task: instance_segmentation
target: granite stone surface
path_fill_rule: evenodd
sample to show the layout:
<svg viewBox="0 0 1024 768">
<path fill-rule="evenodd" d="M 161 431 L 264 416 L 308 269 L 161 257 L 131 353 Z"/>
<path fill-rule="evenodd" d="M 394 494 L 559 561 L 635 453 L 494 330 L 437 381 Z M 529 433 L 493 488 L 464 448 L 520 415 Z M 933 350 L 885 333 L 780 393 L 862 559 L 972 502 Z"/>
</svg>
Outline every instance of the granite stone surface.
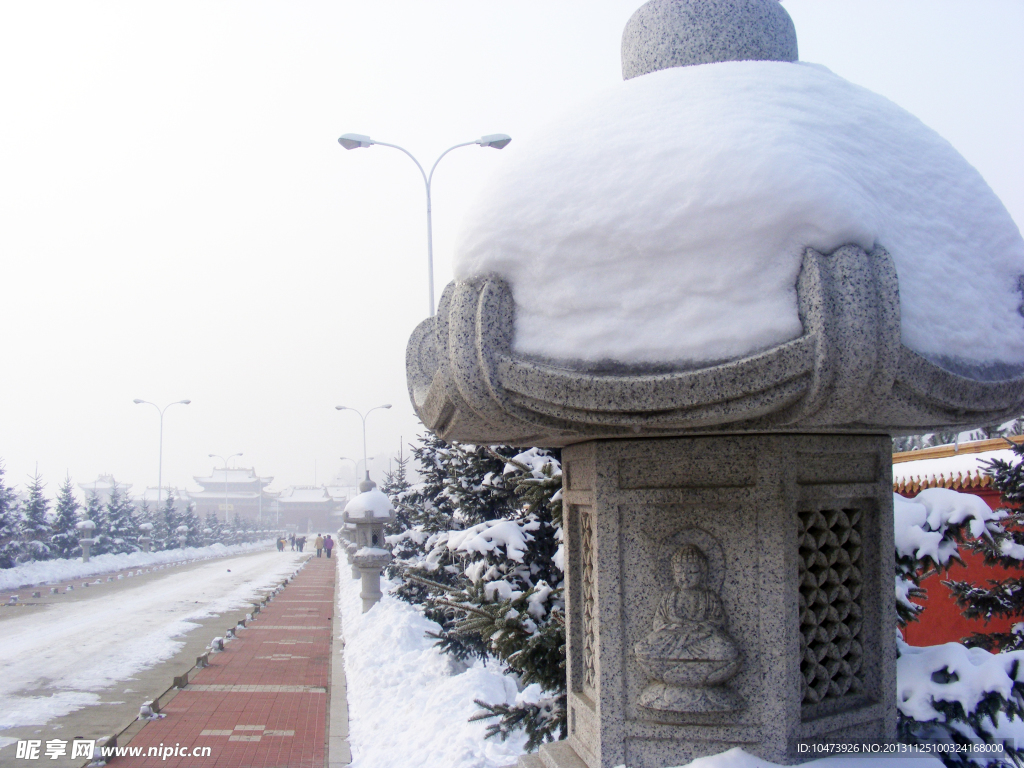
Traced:
<svg viewBox="0 0 1024 768">
<path fill-rule="evenodd" d="M 564 506 L 566 512 L 569 724 L 568 748 L 590 768 L 664 768 L 736 747 L 777 763 L 798 763 L 797 744 L 825 740 L 887 741 L 895 738 L 895 647 L 893 641 L 891 448 L 888 436 L 736 435 L 715 437 L 595 441 L 569 447 L 563 452 Z M 640 658 L 653 648 L 682 674 L 664 674 Z M 672 563 L 706 561 L 704 574 L 686 581 Z M 684 695 L 669 695 L 670 706 L 648 693 L 669 684 Z M 725 662 L 736 666 L 719 679 L 706 673 Z M 575 765 L 542 752 L 546 766 Z"/>
<path fill-rule="evenodd" d="M 622 62 L 623 78 L 627 80 L 648 73 L 668 68 L 728 61 L 758 60 L 794 62 L 798 59 L 797 37 L 792 20 L 777 0 L 650 0 L 634 13 L 626 25 L 622 40 Z"/>
<path fill-rule="evenodd" d="M 881 247 L 869 253 L 851 244 L 826 255 L 807 248 L 796 287 L 803 334 L 798 338 L 751 356 L 699 367 L 667 363 L 661 367 L 593 366 L 574 361 L 526 359 L 513 350 L 515 302 L 507 283 L 492 277 L 453 282 L 445 289 L 436 316 L 421 323 L 410 339 L 407 352 L 407 378 L 413 407 L 425 425 L 446 440 L 556 447 L 597 438 L 699 434 L 719 431 L 913 433 L 951 427 L 967 429 L 1008 420 L 1024 410 L 1024 376 L 992 381 L 970 378 L 915 353 L 900 342 L 899 287 L 891 256 Z"/>
</svg>

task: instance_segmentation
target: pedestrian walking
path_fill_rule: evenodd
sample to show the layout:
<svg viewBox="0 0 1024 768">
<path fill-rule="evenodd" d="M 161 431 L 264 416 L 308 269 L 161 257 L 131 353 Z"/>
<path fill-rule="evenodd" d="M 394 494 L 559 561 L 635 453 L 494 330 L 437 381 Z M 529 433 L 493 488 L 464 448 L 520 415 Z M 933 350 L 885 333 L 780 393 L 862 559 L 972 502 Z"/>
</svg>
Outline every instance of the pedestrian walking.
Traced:
<svg viewBox="0 0 1024 768">
<path fill-rule="evenodd" d="M 294 533 L 291 533 L 289 539 L 291 547 L 291 551 L 296 551 L 296 537 Z"/>
<path fill-rule="evenodd" d="M 284 548 L 285 540 L 279 536 L 276 542 L 277 548 L 279 552 L 283 552 Z"/>
<path fill-rule="evenodd" d="M 326 552 L 326 556 L 329 560 L 331 557 L 332 550 L 334 546 L 334 542 L 330 534 L 328 534 L 325 539 L 324 544 L 324 548 Z"/>
<path fill-rule="evenodd" d="M 306 541 L 305 536 L 296 538 L 296 542 L 297 549 L 300 553 L 303 552 Z"/>
<path fill-rule="evenodd" d="M 314 545 L 316 549 L 316 557 L 320 559 L 324 546 L 324 539 L 322 534 L 318 534 L 314 541 Z"/>
</svg>

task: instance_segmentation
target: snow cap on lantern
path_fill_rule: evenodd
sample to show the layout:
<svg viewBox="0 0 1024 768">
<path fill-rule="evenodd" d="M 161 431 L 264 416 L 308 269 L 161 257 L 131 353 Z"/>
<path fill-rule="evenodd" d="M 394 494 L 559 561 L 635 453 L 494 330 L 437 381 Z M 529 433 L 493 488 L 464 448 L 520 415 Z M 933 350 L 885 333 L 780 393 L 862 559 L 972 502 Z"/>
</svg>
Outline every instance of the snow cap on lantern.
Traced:
<svg viewBox="0 0 1024 768">
<path fill-rule="evenodd" d="M 356 528 L 355 543 L 359 547 L 384 548 L 383 526 L 395 520 L 395 511 L 388 497 L 376 487 L 372 488 L 357 495 L 349 501 L 344 510 L 343 519 L 346 524 L 354 524 Z"/>
<path fill-rule="evenodd" d="M 816 65 L 799 62 L 792 22 L 776 0 L 653 0 L 633 15 L 623 37 L 623 81 L 518 143 L 502 171 L 483 189 L 464 220 L 455 255 L 455 279 L 442 296 L 437 315 L 421 324 L 410 340 L 406 362 L 410 395 L 420 419 L 444 439 L 555 446 L 590 438 L 674 434 L 724 427 L 753 431 L 836 430 L 908 432 L 994 423 L 1024 408 L 1024 319 L 1020 316 L 1024 242 L 1012 218 L 976 170 L 948 142 L 897 105 Z"/>
</svg>

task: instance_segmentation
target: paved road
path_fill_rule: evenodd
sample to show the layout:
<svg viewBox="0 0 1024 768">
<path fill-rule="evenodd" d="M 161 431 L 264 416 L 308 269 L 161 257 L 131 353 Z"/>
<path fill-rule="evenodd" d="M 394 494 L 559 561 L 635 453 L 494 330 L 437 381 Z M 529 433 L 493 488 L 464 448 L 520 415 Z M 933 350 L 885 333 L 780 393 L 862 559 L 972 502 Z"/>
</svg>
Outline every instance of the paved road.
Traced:
<svg viewBox="0 0 1024 768">
<path fill-rule="evenodd" d="M 252 599 L 293 572 L 301 556 L 277 550 L 204 561 L 145 573 L 83 588 L 78 580 L 74 592 L 50 596 L 48 588 L 41 599 L 31 599 L 31 590 L 21 590 L 25 604 L 0 610 L 0 739 L 47 739 L 94 738 L 118 731 L 134 718 L 141 703 L 165 691 L 174 677 L 192 665 L 213 636 L 218 635 L 244 613 Z M 15 759 L 15 746 L 8 744 L 0 749 L 0 766 L 33 764 Z M 46 759 L 45 765 L 58 766 L 81 763 Z"/>
</svg>

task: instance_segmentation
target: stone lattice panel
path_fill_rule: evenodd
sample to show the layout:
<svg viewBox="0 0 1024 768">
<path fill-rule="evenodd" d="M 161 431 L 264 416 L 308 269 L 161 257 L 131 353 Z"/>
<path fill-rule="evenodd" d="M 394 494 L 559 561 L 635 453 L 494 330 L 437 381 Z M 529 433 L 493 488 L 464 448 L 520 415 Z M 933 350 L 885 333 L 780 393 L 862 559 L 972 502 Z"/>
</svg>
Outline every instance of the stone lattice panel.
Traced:
<svg viewBox="0 0 1024 768">
<path fill-rule="evenodd" d="M 851 508 L 800 511 L 799 516 L 800 540 L 800 577 L 799 600 L 802 653 L 801 670 L 804 679 L 803 703 L 807 705 L 834 700 L 863 691 L 863 613 L 862 598 L 863 580 L 862 511 Z"/>
</svg>

